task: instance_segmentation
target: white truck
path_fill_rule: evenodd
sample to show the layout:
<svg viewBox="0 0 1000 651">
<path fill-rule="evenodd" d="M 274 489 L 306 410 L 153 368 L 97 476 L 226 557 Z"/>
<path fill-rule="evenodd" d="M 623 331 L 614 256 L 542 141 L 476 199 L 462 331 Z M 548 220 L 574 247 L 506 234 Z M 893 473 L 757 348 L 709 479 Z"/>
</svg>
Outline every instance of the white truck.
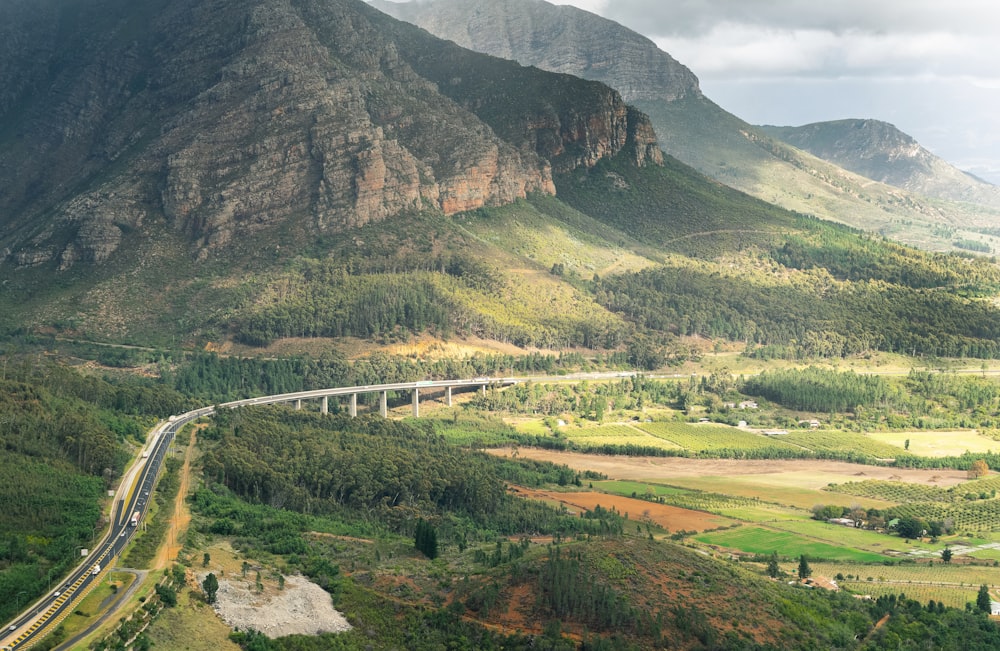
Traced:
<svg viewBox="0 0 1000 651">
<path fill-rule="evenodd" d="M 91 570 L 91 574 L 96 576 L 100 573 L 101 569 L 99 564 L 95 564 Z"/>
</svg>

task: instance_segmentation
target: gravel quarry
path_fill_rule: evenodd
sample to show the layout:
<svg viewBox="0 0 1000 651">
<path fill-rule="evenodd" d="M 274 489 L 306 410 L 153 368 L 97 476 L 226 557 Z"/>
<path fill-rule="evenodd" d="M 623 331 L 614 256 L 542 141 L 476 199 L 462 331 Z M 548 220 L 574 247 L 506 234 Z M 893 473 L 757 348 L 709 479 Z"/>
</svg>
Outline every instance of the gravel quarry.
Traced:
<svg viewBox="0 0 1000 651">
<path fill-rule="evenodd" d="M 279 590 L 269 586 L 264 592 L 257 592 L 253 581 L 239 579 L 219 578 L 219 587 L 214 608 L 218 615 L 233 629 L 254 629 L 273 639 L 293 634 L 312 635 L 350 630 L 351 626 L 340 612 L 332 606 L 330 595 L 319 586 L 302 576 L 286 576 L 283 589 Z M 205 576 L 198 576 L 199 584 Z"/>
</svg>

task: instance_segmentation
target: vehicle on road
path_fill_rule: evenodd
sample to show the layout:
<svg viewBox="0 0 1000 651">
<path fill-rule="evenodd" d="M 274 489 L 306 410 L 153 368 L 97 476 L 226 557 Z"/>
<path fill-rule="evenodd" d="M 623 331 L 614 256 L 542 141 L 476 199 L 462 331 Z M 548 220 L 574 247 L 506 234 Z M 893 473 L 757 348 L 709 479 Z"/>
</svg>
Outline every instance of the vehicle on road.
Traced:
<svg viewBox="0 0 1000 651">
<path fill-rule="evenodd" d="M 137 526 L 140 516 L 140 511 L 136 510 L 132 515 L 130 521 L 130 526 Z"/>
<path fill-rule="evenodd" d="M 91 574 L 93 575 L 97 575 L 100 573 L 101 569 L 99 564 L 95 564 L 92 569 Z"/>
</svg>

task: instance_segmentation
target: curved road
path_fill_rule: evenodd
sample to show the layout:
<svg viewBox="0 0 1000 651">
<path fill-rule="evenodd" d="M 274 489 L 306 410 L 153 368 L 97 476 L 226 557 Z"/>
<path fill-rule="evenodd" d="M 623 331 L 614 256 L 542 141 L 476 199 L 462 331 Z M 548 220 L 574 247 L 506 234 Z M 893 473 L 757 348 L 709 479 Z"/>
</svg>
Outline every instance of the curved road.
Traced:
<svg viewBox="0 0 1000 651">
<path fill-rule="evenodd" d="M 145 448 L 139 461 L 124 477 L 115 497 L 115 505 L 108 534 L 78 567 L 52 592 L 38 600 L 9 624 L 0 637 L 0 651 L 13 651 L 29 648 L 50 632 L 77 606 L 79 602 L 103 577 L 131 539 L 137 527 L 134 521 L 141 521 L 148 509 L 150 496 L 167 450 L 177 431 L 187 423 L 215 412 L 216 406 L 209 406 L 174 416 L 154 429 L 151 443 Z M 484 378 L 463 380 L 424 381 L 323 389 L 259 397 L 222 403 L 217 406 L 234 409 L 243 406 L 289 402 L 334 396 L 403 390 L 418 393 L 423 389 L 435 389 L 503 387 L 523 382 L 528 378 Z M 572 379 L 567 376 L 550 379 Z"/>
</svg>

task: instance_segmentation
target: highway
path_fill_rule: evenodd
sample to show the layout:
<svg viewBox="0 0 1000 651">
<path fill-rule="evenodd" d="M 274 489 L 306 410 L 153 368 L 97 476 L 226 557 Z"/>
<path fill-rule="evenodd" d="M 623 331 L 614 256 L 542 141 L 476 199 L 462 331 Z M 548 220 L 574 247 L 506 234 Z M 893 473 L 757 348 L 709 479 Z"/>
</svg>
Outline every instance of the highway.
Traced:
<svg viewBox="0 0 1000 651">
<path fill-rule="evenodd" d="M 0 650 L 9 651 L 29 648 L 52 630 L 75 608 L 86 593 L 104 577 L 135 533 L 137 526 L 132 524 L 132 514 L 139 513 L 139 522 L 145 517 L 156 478 L 170 443 L 179 428 L 204 414 L 204 408 L 178 417 L 154 430 L 154 435 L 139 461 L 127 475 L 117 493 L 108 534 L 77 568 L 54 589 L 36 602 L 5 629 L 0 644 Z"/>
<path fill-rule="evenodd" d="M 138 513 L 139 524 L 145 518 L 156 479 L 169 446 L 178 430 L 189 422 L 213 414 L 217 406 L 209 406 L 174 416 L 153 430 L 151 440 L 144 449 L 138 462 L 124 477 L 117 492 L 108 534 L 77 568 L 54 589 L 33 604 L 5 628 L 0 636 L 0 651 L 15 651 L 29 648 L 54 629 L 79 603 L 89 590 L 107 574 L 138 528 L 132 521 L 133 514 Z M 270 404 L 345 395 L 394 391 L 417 391 L 432 389 L 503 387 L 523 382 L 524 378 L 476 378 L 463 380 L 422 381 L 334 388 L 273 395 L 221 403 L 218 407 L 234 409 L 243 406 Z"/>
</svg>

